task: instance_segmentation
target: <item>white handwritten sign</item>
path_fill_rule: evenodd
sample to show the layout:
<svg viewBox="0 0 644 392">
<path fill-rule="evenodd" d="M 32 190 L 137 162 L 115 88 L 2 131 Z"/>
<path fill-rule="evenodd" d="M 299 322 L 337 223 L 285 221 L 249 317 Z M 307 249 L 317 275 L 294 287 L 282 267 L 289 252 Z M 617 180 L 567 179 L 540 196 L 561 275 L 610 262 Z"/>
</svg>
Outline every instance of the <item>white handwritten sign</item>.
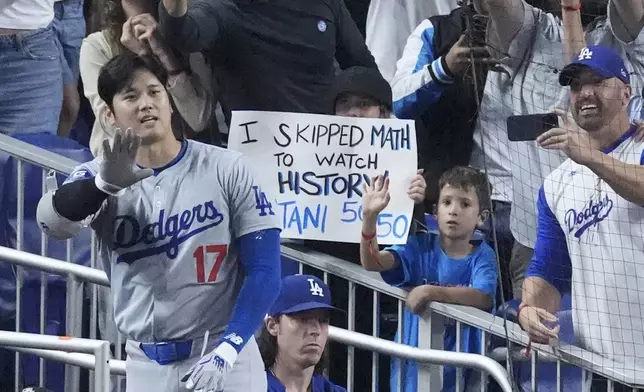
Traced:
<svg viewBox="0 0 644 392">
<path fill-rule="evenodd" d="M 363 185 L 371 183 L 371 178 L 378 174 L 389 175 L 391 199 L 388 207 L 378 216 L 378 237 L 381 244 L 405 244 L 412 219 L 413 201 L 407 196 L 407 189 L 417 170 L 416 140 L 414 122 L 406 120 L 358 118 L 292 113 L 241 111 L 233 112 L 230 129 L 229 148 L 242 152 L 253 162 L 264 191 L 273 205 L 273 210 L 282 224 L 282 238 L 309 239 L 358 243 L 361 237 L 361 221 L 363 217 L 361 203 Z"/>
</svg>

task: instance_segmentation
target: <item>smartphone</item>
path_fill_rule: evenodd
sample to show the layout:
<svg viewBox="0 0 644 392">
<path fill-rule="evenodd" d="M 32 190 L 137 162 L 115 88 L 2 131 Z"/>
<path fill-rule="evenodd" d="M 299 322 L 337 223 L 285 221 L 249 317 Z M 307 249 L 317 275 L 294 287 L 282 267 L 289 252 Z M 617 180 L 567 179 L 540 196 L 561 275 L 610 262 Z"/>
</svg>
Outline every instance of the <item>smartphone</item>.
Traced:
<svg viewBox="0 0 644 392">
<path fill-rule="evenodd" d="M 534 141 L 541 134 L 553 128 L 558 126 L 558 116 L 553 113 L 548 113 L 544 114 L 525 115 L 511 116 L 507 118 L 507 130 L 509 140 L 514 142 L 523 141 Z"/>
</svg>

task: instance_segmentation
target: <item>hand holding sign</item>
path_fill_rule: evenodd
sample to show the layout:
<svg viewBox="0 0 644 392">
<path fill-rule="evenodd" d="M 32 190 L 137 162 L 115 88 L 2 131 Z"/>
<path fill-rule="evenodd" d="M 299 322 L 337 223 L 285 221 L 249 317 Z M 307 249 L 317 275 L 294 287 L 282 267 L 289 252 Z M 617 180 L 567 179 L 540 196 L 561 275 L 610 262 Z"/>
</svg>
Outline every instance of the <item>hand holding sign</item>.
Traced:
<svg viewBox="0 0 644 392">
<path fill-rule="evenodd" d="M 419 204 L 423 202 L 425 198 L 426 188 L 426 180 L 422 175 L 425 170 L 421 169 L 417 171 L 417 175 L 413 178 L 408 190 L 408 194 L 411 199 L 417 204 Z"/>
</svg>

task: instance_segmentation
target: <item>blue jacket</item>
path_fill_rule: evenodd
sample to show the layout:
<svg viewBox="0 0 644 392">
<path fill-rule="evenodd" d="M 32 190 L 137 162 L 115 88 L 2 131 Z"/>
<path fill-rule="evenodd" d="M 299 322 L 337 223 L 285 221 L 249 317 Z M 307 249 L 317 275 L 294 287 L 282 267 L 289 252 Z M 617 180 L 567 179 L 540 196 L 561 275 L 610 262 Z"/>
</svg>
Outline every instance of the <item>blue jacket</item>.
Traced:
<svg viewBox="0 0 644 392">
<path fill-rule="evenodd" d="M 482 98 L 487 72 L 479 66 L 475 67 L 477 84 L 473 83 L 471 67 L 464 76 L 454 77 L 448 69 L 445 59 L 450 50 L 471 23 L 473 18 L 474 9 L 458 7 L 449 14 L 434 16 L 422 22 L 408 39 L 402 58 L 398 61 L 396 73 L 392 81 L 393 107 L 396 117 L 404 119 L 415 119 L 416 123 L 419 157 L 419 168 L 424 169 L 427 186 L 427 205 L 435 203 L 438 197 L 438 180 L 445 171 L 457 165 L 468 166 L 474 141 L 473 135 L 478 113 L 477 95 Z"/>
</svg>

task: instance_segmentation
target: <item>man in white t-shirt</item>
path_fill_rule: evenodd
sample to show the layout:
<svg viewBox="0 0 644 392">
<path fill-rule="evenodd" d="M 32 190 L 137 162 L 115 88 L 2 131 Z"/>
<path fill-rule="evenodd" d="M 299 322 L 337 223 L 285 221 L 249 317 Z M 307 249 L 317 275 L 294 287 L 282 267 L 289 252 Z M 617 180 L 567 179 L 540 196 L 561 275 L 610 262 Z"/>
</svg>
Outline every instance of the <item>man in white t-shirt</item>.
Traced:
<svg viewBox="0 0 644 392">
<path fill-rule="evenodd" d="M 632 377 L 638 367 L 644 370 L 644 332 L 643 326 L 644 302 L 644 276 L 641 272 L 644 265 L 644 189 L 644 143 L 632 139 L 637 127 L 629 122 L 628 106 L 633 92 L 627 67 L 617 53 L 607 46 L 588 46 L 560 73 L 559 84 L 570 87 L 572 120 L 562 112 L 563 126 L 551 129 L 537 138 L 537 142 L 544 149 L 561 151 L 569 158 L 547 177 L 538 194 L 538 232 L 533 259 L 526 273 L 521 304 L 518 313 L 519 323 L 535 342 L 546 343 L 558 335 L 559 326 L 546 326 L 545 322 L 556 322 L 555 314 L 561 304 L 561 294 L 571 289 L 574 330 L 581 346 L 620 363 L 620 372 Z"/>
<path fill-rule="evenodd" d="M 55 134 L 58 127 L 63 95 L 63 77 L 60 59 L 60 52 L 55 39 L 52 23 L 54 16 L 54 0 L 0 0 L 0 133 L 4 134 L 45 132 Z"/>
</svg>

